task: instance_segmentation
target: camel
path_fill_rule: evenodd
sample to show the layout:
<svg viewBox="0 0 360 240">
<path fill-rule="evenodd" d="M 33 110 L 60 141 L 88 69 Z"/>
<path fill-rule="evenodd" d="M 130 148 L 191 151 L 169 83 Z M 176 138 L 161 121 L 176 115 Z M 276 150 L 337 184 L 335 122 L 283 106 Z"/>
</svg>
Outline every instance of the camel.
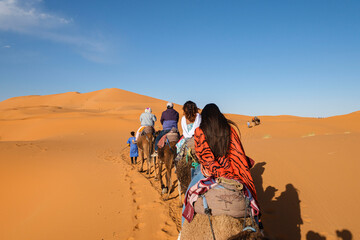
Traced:
<svg viewBox="0 0 360 240">
<path fill-rule="evenodd" d="M 173 129 L 168 133 L 166 135 L 167 140 L 164 143 L 163 147 L 159 147 L 158 151 L 159 167 L 158 165 L 159 172 L 158 177 L 159 175 L 160 185 L 162 190 L 162 194 L 168 193 L 167 194 L 166 199 L 168 199 L 172 188 L 171 174 L 172 168 L 174 164 L 174 159 L 176 155 L 176 143 L 177 143 L 179 139 L 179 135 L 177 131 L 177 129 Z M 165 165 L 166 173 L 166 187 L 164 184 L 162 178 L 162 171 L 163 165 Z"/>
<path fill-rule="evenodd" d="M 262 240 L 264 239 L 261 232 L 259 230 L 256 223 L 254 225 L 256 232 L 242 231 L 244 227 L 244 218 L 234 218 L 229 216 L 223 215 L 218 216 L 211 216 L 210 218 L 216 240 Z M 208 216 L 204 214 L 196 214 L 190 224 L 185 220 L 181 231 L 181 235 L 180 239 L 185 240 L 207 240 L 214 239 L 211 230 Z M 246 218 L 245 225 L 251 225 L 251 218 Z"/>
<path fill-rule="evenodd" d="M 145 159 L 146 159 L 147 167 L 147 175 L 148 179 L 150 177 L 151 163 L 151 155 L 153 152 L 153 147 L 155 138 L 154 135 L 154 131 L 153 127 L 147 127 L 142 131 L 146 134 L 140 134 L 142 135 L 138 137 L 137 142 L 138 147 L 140 150 L 141 162 L 141 166 L 139 171 L 142 172 Z M 155 159 L 155 157 L 152 162 L 154 166 L 155 178 L 157 178 Z"/>
<path fill-rule="evenodd" d="M 260 120 L 256 115 L 252 120 L 252 121 L 254 124 L 254 126 L 256 126 L 260 124 Z"/>
<path fill-rule="evenodd" d="M 193 219 L 190 223 L 185 219 L 181 231 L 180 239 L 193 240 L 206 240 L 210 239 L 223 240 L 265 240 L 263 234 L 256 223 L 253 217 L 249 215 L 249 209 L 247 209 L 248 214 L 244 217 L 234 217 L 227 215 L 217 215 L 215 216 L 211 215 L 209 216 L 205 214 L 201 213 L 196 213 Z M 198 200 L 195 205 L 195 209 L 199 207 Z"/>
<path fill-rule="evenodd" d="M 176 172 L 178 180 L 179 202 L 179 203 L 181 207 L 183 203 L 182 200 L 182 195 L 180 194 L 184 193 L 185 194 L 188 187 L 191 181 L 191 173 L 192 163 L 194 162 L 198 162 L 196 156 L 195 157 L 194 143 L 194 139 L 192 138 L 185 142 L 187 148 L 184 149 L 185 152 L 183 156 L 178 156 L 177 158 L 181 157 L 175 163 Z M 191 153 L 187 153 L 187 149 L 191 149 Z M 186 157 L 186 154 L 188 154 L 188 157 Z"/>
<path fill-rule="evenodd" d="M 158 151 L 159 167 L 158 165 L 159 172 L 158 174 L 162 191 L 162 194 L 168 193 L 165 199 L 168 199 L 172 188 L 171 173 L 174 161 L 174 159 L 176 155 L 176 142 L 169 142 L 171 143 L 167 144 L 162 148 L 159 148 Z M 162 178 L 162 171 L 163 165 L 165 165 L 166 173 L 166 182 L 165 180 L 166 185 L 164 185 Z"/>
</svg>

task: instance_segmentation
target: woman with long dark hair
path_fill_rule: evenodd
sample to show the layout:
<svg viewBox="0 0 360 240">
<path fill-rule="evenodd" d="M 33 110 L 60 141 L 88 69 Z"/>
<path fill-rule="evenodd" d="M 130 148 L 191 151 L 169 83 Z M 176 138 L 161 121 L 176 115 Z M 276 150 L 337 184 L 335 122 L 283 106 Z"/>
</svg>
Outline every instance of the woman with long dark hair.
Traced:
<svg viewBox="0 0 360 240">
<path fill-rule="evenodd" d="M 253 180 L 250 172 L 253 162 L 246 156 L 239 136 L 240 132 L 235 123 L 225 117 L 220 111 L 217 105 L 212 103 L 205 106 L 201 113 L 201 124 L 195 131 L 194 135 L 195 145 L 195 151 L 200 164 L 196 169 L 188 189 L 186 196 L 182 216 L 190 221 L 192 220 L 193 214 L 191 195 L 196 191 L 193 186 L 200 186 L 200 181 L 210 177 L 217 178 L 221 177 L 236 180 L 242 183 L 248 191 L 248 195 L 254 199 L 253 205 L 255 215 L 258 214 L 256 192 Z"/>
<path fill-rule="evenodd" d="M 196 129 L 194 136 L 195 142 L 195 150 L 200 162 L 203 175 L 207 177 L 212 176 L 216 178 L 221 177 L 238 180 L 244 184 L 251 192 L 254 198 L 256 198 L 256 192 L 252 177 L 250 173 L 250 169 L 252 164 L 249 159 L 245 154 L 238 132 L 240 132 L 236 124 L 232 121 L 226 118 L 215 104 L 212 103 L 205 106 L 201 114 L 202 120 L 200 127 Z"/>
</svg>

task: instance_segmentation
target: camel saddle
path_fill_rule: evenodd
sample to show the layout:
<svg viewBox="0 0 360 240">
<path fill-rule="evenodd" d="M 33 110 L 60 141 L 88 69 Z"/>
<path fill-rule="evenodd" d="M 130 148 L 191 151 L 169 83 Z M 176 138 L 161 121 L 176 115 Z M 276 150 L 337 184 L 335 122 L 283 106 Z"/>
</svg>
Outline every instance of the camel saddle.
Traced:
<svg viewBox="0 0 360 240">
<path fill-rule="evenodd" d="M 152 134 L 155 132 L 153 127 L 151 126 L 144 126 L 146 127 L 142 130 L 141 135 L 145 135 L 149 133 Z"/>
<path fill-rule="evenodd" d="M 170 132 L 166 134 L 166 136 L 170 143 L 171 142 L 178 142 L 179 140 L 179 134 L 178 132 L 174 132 L 170 131 Z"/>
<path fill-rule="evenodd" d="M 190 149 L 191 149 L 191 153 L 195 154 L 195 142 L 193 137 L 189 139 L 185 142 L 187 148 Z"/>
<path fill-rule="evenodd" d="M 181 147 L 178 154 L 175 159 L 175 163 L 182 161 L 180 160 L 186 157 L 187 161 L 188 159 L 188 157 L 195 158 L 196 158 L 195 151 L 195 146 L 194 137 L 190 138 L 189 137 Z M 197 160 L 196 161 L 197 163 Z"/>
<path fill-rule="evenodd" d="M 213 216 L 226 215 L 237 218 L 244 217 L 249 214 L 246 210 L 246 200 L 245 195 L 243 191 L 243 185 L 239 182 L 235 180 L 231 179 L 222 178 L 218 178 L 216 181 L 218 182 L 218 186 L 210 189 L 197 200 L 194 204 L 194 208 L 195 212 L 201 214 L 205 214 L 203 197 L 205 198 L 209 208 L 211 209 L 211 213 Z"/>
<path fill-rule="evenodd" d="M 173 128 L 168 132 L 168 133 L 161 137 L 161 138 L 158 143 L 158 147 L 161 148 L 163 148 L 166 143 L 167 140 L 169 143 L 174 142 L 178 142 L 179 140 L 179 134 L 177 129 Z"/>
</svg>

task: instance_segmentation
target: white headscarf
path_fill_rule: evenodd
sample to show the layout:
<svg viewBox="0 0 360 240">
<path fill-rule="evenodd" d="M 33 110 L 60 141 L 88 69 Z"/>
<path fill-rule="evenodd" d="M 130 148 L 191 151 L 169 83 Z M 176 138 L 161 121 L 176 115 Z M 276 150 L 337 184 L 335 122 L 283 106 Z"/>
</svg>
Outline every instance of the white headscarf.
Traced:
<svg viewBox="0 0 360 240">
<path fill-rule="evenodd" d="M 184 139 L 185 138 L 190 138 L 194 135 L 195 129 L 199 127 L 201 122 L 201 116 L 198 112 L 196 115 L 196 117 L 194 123 L 192 127 L 188 132 L 188 130 L 186 122 L 186 120 L 185 116 L 182 117 L 181 124 L 183 132 Z"/>
</svg>

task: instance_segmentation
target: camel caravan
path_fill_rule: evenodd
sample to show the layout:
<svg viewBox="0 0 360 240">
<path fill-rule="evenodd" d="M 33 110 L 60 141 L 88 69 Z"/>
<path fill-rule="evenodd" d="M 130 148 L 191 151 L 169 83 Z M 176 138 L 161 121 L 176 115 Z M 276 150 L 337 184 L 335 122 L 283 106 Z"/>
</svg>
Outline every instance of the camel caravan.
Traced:
<svg viewBox="0 0 360 240">
<path fill-rule="evenodd" d="M 146 108 L 140 117 L 141 125 L 131 143 L 131 149 L 135 149 L 136 145 L 140 151 L 140 172 L 144 171 L 143 167 L 145 160 L 147 164 L 146 176 L 150 177 L 152 164 L 154 170 L 155 180 L 159 180 L 164 200 L 168 199 L 173 187 L 171 179 L 172 168 L 174 168 L 178 180 L 179 204 L 182 208 L 182 228 L 178 238 L 187 240 L 212 239 L 221 240 L 234 239 L 263 239 L 261 216 L 255 188 L 250 169 L 254 164 L 253 160 L 246 156 L 240 140 L 240 132 L 236 124 L 225 117 L 214 103 L 206 105 L 200 115 L 199 110 L 194 102 L 188 100 L 183 106 L 184 115 L 181 119 L 182 136 L 178 130 L 179 114 L 173 107 L 172 103 L 167 103 L 167 108 L 162 114 L 160 121 L 164 129 L 155 132 L 154 125 L 157 120 L 156 116 L 152 113 L 150 108 Z M 130 154 L 131 160 L 135 155 L 135 164 L 138 154 L 136 148 L 136 153 L 131 150 Z M 165 168 L 165 180 L 163 183 L 162 176 L 163 168 Z M 183 200 L 181 194 L 185 195 Z"/>
</svg>

